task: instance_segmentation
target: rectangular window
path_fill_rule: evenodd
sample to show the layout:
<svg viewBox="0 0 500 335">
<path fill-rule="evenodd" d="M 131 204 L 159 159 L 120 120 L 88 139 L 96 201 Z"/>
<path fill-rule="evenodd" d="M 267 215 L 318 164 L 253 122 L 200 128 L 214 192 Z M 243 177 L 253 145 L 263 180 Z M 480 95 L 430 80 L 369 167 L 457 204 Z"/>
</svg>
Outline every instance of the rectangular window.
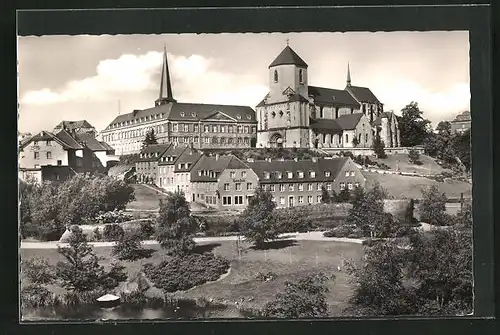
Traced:
<svg viewBox="0 0 500 335">
<path fill-rule="evenodd" d="M 243 203 L 243 196 L 235 196 L 235 205 L 242 205 Z"/>
<path fill-rule="evenodd" d="M 330 177 L 330 171 L 325 171 L 325 177 Z"/>
<path fill-rule="evenodd" d="M 268 172 L 264 172 L 264 179 L 270 179 L 270 173 Z"/>
<path fill-rule="evenodd" d="M 304 174 L 303 171 L 299 171 L 298 174 L 298 178 L 300 178 L 300 179 L 304 178 Z"/>
<path fill-rule="evenodd" d="M 317 185 L 317 191 L 321 191 L 322 189 L 322 185 L 323 184 L 319 183 Z"/>
<path fill-rule="evenodd" d="M 241 183 L 235 183 L 235 190 L 237 191 L 241 191 L 242 187 L 241 188 Z"/>
<path fill-rule="evenodd" d="M 351 177 L 354 177 L 355 175 L 355 171 L 351 171 L 350 174 Z"/>
<path fill-rule="evenodd" d="M 242 171 L 241 173 L 241 177 L 244 178 L 248 177 L 247 176 L 247 172 L 246 171 Z"/>
<path fill-rule="evenodd" d="M 303 191 L 304 188 L 303 187 L 304 185 L 303 184 L 299 184 L 298 186 L 298 190 L 301 191 Z"/>
<path fill-rule="evenodd" d="M 173 124 L 173 132 L 178 132 L 178 124 Z"/>
<path fill-rule="evenodd" d="M 349 171 L 345 171 L 345 177 L 349 177 L 350 173 Z"/>
<path fill-rule="evenodd" d="M 253 184 L 251 183 L 247 183 L 247 190 L 253 190 Z"/>
<path fill-rule="evenodd" d="M 217 133 L 218 131 L 218 125 L 213 125 L 212 128 L 214 133 Z"/>
<path fill-rule="evenodd" d="M 224 191 L 229 191 L 230 189 L 230 184 L 229 183 L 225 183 L 224 186 Z"/>
<path fill-rule="evenodd" d="M 223 199 L 223 205 L 231 205 L 232 203 L 232 198 L 229 196 L 224 196 Z"/>
<path fill-rule="evenodd" d="M 52 158 L 50 150 L 49 152 L 46 152 L 46 157 L 47 159 L 51 159 Z"/>
<path fill-rule="evenodd" d="M 236 176 L 236 172 L 232 171 L 230 173 L 230 178 L 233 178 L 233 180 Z"/>
<path fill-rule="evenodd" d="M 321 195 L 318 195 L 317 198 L 317 203 L 321 203 Z"/>
<path fill-rule="evenodd" d="M 333 190 L 332 189 L 332 187 L 331 183 L 329 183 L 326 185 L 326 189 L 329 191 Z"/>
<path fill-rule="evenodd" d="M 313 196 L 308 196 L 308 204 L 312 204 L 313 202 Z"/>
<path fill-rule="evenodd" d="M 199 125 L 195 124 L 194 127 L 194 131 L 197 132 L 199 131 Z"/>
<path fill-rule="evenodd" d="M 348 189 L 351 190 L 353 189 L 353 184 L 354 183 L 350 182 L 348 184 Z"/>
<path fill-rule="evenodd" d="M 208 125 L 204 125 L 204 131 L 205 133 L 209 132 L 209 126 Z"/>
<path fill-rule="evenodd" d="M 55 174 L 55 178 L 56 180 L 60 180 L 60 175 L 59 174 Z"/>
<path fill-rule="evenodd" d="M 310 171 L 309 174 L 310 174 L 310 178 L 315 178 L 315 171 Z"/>
<path fill-rule="evenodd" d="M 289 184 L 288 186 L 288 190 L 291 192 L 294 191 L 294 184 Z"/>
<path fill-rule="evenodd" d="M 290 179 L 294 178 L 293 177 L 293 172 L 287 172 L 287 177 Z"/>
<path fill-rule="evenodd" d="M 238 133 L 242 133 L 242 126 L 238 126 L 237 129 L 237 131 Z"/>
<path fill-rule="evenodd" d="M 188 124 L 184 124 L 184 132 L 189 132 L 189 125 Z"/>
<path fill-rule="evenodd" d="M 277 179 L 281 179 L 282 177 L 282 173 L 280 172 L 276 172 L 276 175 Z"/>
<path fill-rule="evenodd" d="M 340 184 L 340 190 L 344 190 L 345 188 L 345 184 L 346 183 L 342 182 Z"/>
<path fill-rule="evenodd" d="M 304 202 L 304 197 L 303 196 L 299 196 L 298 199 L 299 204 L 303 204 Z"/>
<path fill-rule="evenodd" d="M 308 184 L 308 191 L 312 191 L 313 189 L 313 184 Z"/>
<path fill-rule="evenodd" d="M 280 197 L 280 203 L 281 205 L 285 205 L 285 197 Z"/>
<path fill-rule="evenodd" d="M 57 165 L 60 166 L 62 165 L 62 160 L 57 160 Z"/>
<path fill-rule="evenodd" d="M 46 146 L 51 146 L 52 145 L 52 141 L 51 140 L 47 140 L 46 142 Z"/>
<path fill-rule="evenodd" d="M 36 152 L 35 150 L 34 155 L 34 159 L 39 159 L 39 152 Z"/>
<path fill-rule="evenodd" d="M 244 127 L 244 132 L 247 133 L 249 132 L 249 127 L 247 126 Z"/>
<path fill-rule="evenodd" d="M 355 187 L 360 187 L 360 183 L 358 182 L 356 182 L 355 185 Z"/>
<path fill-rule="evenodd" d="M 280 184 L 280 192 L 285 192 L 285 184 Z"/>
<path fill-rule="evenodd" d="M 273 184 L 271 185 L 270 186 L 270 190 L 271 192 L 275 192 L 275 185 Z"/>
</svg>

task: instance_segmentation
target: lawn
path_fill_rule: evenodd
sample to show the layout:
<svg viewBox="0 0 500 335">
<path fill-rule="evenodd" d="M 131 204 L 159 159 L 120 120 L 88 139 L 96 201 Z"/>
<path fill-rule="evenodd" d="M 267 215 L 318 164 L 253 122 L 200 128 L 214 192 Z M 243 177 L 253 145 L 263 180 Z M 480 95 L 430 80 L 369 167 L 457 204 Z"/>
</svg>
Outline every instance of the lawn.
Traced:
<svg viewBox="0 0 500 335">
<path fill-rule="evenodd" d="M 448 198 L 460 198 L 460 194 L 464 192 L 464 197 L 468 198 L 472 197 L 472 185 L 465 182 L 447 179 L 443 182 L 439 182 L 423 177 L 403 176 L 399 175 L 385 174 L 363 171 L 363 174 L 366 179 L 366 188 L 371 188 L 377 180 L 384 188 L 388 190 L 389 195 L 398 198 L 403 197 L 421 199 L 421 189 L 433 185 L 437 185 L 440 191 L 445 193 Z"/>
<path fill-rule="evenodd" d="M 336 270 L 343 257 L 360 262 L 362 255 L 362 245 L 323 241 L 301 241 L 289 240 L 281 241 L 280 245 L 265 251 L 252 249 L 250 245 L 245 245 L 241 257 L 237 254 L 235 241 L 224 241 L 205 245 L 206 249 L 231 260 L 231 269 L 229 274 L 218 282 L 204 284 L 184 292 L 177 292 L 174 296 L 194 299 L 203 297 L 224 303 L 234 307 L 237 305 L 246 308 L 259 308 L 272 299 L 277 292 L 284 289 L 284 282 L 296 278 L 301 274 L 307 273 L 313 270 L 320 270 L 329 275 L 334 273 L 335 279 L 328 282 L 329 290 L 328 301 L 332 315 L 340 316 L 343 309 L 349 305 L 347 301 L 351 292 L 349 277 L 345 272 Z M 56 250 L 50 249 L 37 250 L 33 249 L 21 249 L 21 258 L 26 259 L 38 256 L 46 257 L 52 265 L 62 258 Z M 163 259 L 162 252 L 158 251 L 153 254 L 152 258 L 125 264 L 129 274 L 136 274 L 142 267 L 144 263 L 158 263 Z M 111 248 L 105 247 L 96 248 L 96 252 L 105 266 L 109 264 Z M 258 272 L 275 272 L 276 278 L 270 281 L 257 281 Z M 159 249 L 158 245 L 154 247 L 155 251 Z"/>
<path fill-rule="evenodd" d="M 391 170 L 397 171 L 398 167 L 401 172 L 413 173 L 424 174 L 431 174 L 436 175 L 448 170 L 445 169 L 438 165 L 435 160 L 429 156 L 425 155 L 420 155 L 420 160 L 422 163 L 422 165 L 417 165 L 409 163 L 408 154 L 392 154 L 387 156 L 387 158 L 383 159 L 375 159 L 369 158 L 379 163 L 383 163 L 389 166 Z"/>
<path fill-rule="evenodd" d="M 159 200 L 164 195 L 146 186 L 142 185 L 133 185 L 134 188 L 135 200 L 131 202 L 127 205 L 126 209 L 135 211 L 142 210 L 149 211 L 154 210 L 158 210 L 159 206 Z"/>
</svg>

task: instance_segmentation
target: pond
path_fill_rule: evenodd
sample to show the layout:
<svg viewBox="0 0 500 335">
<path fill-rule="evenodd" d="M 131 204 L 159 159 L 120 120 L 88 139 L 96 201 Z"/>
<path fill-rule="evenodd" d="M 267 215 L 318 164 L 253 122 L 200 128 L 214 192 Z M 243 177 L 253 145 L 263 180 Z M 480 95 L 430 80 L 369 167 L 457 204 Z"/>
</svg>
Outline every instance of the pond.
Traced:
<svg viewBox="0 0 500 335">
<path fill-rule="evenodd" d="M 175 306 L 166 306 L 159 308 L 141 308 L 121 305 L 111 309 L 102 308 L 97 305 L 87 305 L 75 307 L 52 307 L 23 309 L 21 312 L 22 316 L 21 321 L 76 321 L 87 320 L 91 321 L 100 320 L 127 320 L 131 319 L 150 320 L 186 319 L 209 318 L 242 318 L 243 316 L 236 308 L 221 304 L 209 304 L 203 307 L 197 305 L 196 302 L 188 300 L 184 301 L 180 299 Z"/>
</svg>

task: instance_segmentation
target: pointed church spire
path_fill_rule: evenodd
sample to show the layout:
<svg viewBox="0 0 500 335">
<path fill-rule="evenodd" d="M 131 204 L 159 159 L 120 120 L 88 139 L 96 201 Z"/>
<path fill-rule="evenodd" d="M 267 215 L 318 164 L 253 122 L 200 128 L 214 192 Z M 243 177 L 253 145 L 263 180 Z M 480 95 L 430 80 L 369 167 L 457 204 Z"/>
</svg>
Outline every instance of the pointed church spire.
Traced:
<svg viewBox="0 0 500 335">
<path fill-rule="evenodd" d="M 173 98 L 172 87 L 170 79 L 170 75 L 168 65 L 167 55 L 166 44 L 164 44 L 164 51 L 162 69 L 160 86 L 159 97 L 155 102 L 156 106 L 171 102 L 175 102 L 177 101 Z"/>
<path fill-rule="evenodd" d="M 351 82 L 350 67 L 348 62 L 347 77 L 347 86 L 351 86 Z"/>
</svg>

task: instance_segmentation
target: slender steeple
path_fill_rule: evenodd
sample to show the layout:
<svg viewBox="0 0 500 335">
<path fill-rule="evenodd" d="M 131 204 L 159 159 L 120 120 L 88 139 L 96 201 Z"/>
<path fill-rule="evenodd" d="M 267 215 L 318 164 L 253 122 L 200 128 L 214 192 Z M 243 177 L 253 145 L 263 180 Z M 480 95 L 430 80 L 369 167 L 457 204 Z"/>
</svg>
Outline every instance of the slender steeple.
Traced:
<svg viewBox="0 0 500 335">
<path fill-rule="evenodd" d="M 164 47 L 164 51 L 162 69 L 160 86 L 159 97 L 154 104 L 157 106 L 162 105 L 166 103 L 176 102 L 177 101 L 173 98 L 172 87 L 170 79 L 170 75 L 168 65 L 166 45 Z"/>
<path fill-rule="evenodd" d="M 351 86 L 351 82 L 350 67 L 348 62 L 347 77 L 347 86 L 349 87 Z"/>
</svg>

